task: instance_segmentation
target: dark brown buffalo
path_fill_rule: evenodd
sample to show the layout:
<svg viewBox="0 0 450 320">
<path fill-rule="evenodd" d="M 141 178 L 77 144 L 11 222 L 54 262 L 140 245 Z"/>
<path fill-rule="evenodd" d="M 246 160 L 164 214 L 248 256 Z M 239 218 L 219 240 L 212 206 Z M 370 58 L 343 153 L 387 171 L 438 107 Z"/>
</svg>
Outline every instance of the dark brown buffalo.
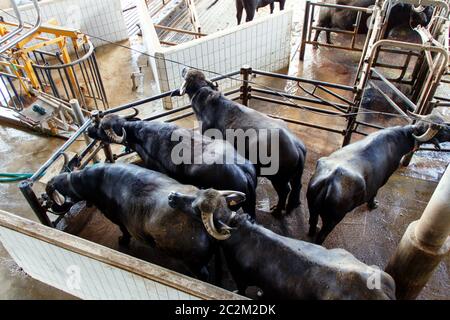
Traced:
<svg viewBox="0 0 450 320">
<path fill-rule="evenodd" d="M 218 243 L 224 251 L 227 264 L 236 283 L 240 294 L 244 294 L 247 286 L 256 286 L 263 290 L 263 297 L 271 299 L 316 299 L 320 300 L 365 299 L 395 299 L 395 283 L 391 276 L 379 269 L 366 265 L 358 260 L 350 253 L 342 249 L 334 249 L 328 250 L 321 246 L 279 235 L 253 222 L 248 215 L 231 212 L 219 192 L 212 190 L 202 190 L 195 196 L 188 195 L 177 192 L 171 193 L 169 197 L 169 204 L 174 208 L 202 221 L 206 230 Z"/>
</svg>

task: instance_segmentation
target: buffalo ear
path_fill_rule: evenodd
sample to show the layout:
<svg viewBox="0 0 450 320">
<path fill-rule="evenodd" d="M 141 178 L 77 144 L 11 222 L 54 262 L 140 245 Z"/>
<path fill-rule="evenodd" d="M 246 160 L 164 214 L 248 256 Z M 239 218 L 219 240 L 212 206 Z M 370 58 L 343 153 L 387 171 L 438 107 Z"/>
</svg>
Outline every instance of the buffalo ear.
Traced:
<svg viewBox="0 0 450 320">
<path fill-rule="evenodd" d="M 235 206 L 245 202 L 246 198 L 244 194 L 239 193 L 234 193 L 225 197 L 226 201 L 228 206 Z"/>
<path fill-rule="evenodd" d="M 214 82 L 214 83 L 208 80 L 206 80 L 207 84 L 211 87 L 210 88 L 217 91 L 219 87 L 218 83 L 216 82 Z"/>
<path fill-rule="evenodd" d="M 189 69 L 188 67 L 184 67 L 182 70 L 181 75 L 183 79 L 185 79 L 187 74 L 189 70 Z"/>
</svg>

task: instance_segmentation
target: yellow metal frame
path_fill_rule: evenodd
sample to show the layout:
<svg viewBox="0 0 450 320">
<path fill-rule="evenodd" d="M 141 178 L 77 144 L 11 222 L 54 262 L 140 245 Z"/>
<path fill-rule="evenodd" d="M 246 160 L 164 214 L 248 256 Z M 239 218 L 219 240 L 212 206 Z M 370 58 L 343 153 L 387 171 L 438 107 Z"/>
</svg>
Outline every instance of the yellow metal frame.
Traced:
<svg viewBox="0 0 450 320">
<path fill-rule="evenodd" d="M 5 53 L 11 58 L 10 62 L 0 61 L 0 65 L 11 67 L 15 76 L 17 76 L 25 92 L 30 96 L 30 91 L 25 82 L 19 75 L 18 69 L 23 70 L 30 84 L 34 89 L 41 90 L 38 78 L 33 67 L 33 60 L 28 57 L 29 53 L 47 46 L 56 45 L 60 48 L 62 59 L 66 65 L 71 62 L 68 48 L 69 40 L 71 38 L 74 49 L 78 49 L 80 45 L 87 43 L 89 38 L 77 30 L 60 27 L 55 19 L 50 19 L 47 24 L 41 26 L 38 30 L 31 35 L 20 42 L 13 48 Z M 11 27 L 17 27 L 18 24 L 4 21 L 0 21 L 0 37 L 9 33 Z M 68 74 L 71 82 L 76 83 L 75 75 L 70 68 Z M 27 47 L 27 45 L 34 40 L 40 41 Z M 42 34 L 48 34 L 54 36 L 50 38 L 42 36 Z M 23 28 L 30 29 L 30 25 Z"/>
</svg>

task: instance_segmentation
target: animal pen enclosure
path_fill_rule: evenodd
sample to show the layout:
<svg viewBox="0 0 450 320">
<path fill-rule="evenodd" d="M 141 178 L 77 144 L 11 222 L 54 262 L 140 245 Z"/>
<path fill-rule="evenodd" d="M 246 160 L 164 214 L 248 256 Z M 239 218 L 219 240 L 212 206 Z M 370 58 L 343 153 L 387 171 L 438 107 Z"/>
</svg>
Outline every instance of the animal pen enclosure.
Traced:
<svg viewBox="0 0 450 320">
<path fill-rule="evenodd" d="M 101 155 L 105 162 L 128 161 L 130 152 L 121 150 L 115 153 L 109 145 L 93 140 L 82 150 L 78 150 L 73 157 L 64 156 L 76 139 L 84 134 L 89 126 L 108 114 L 120 112 L 146 103 L 163 99 L 172 109 L 144 119 L 148 121 L 159 120 L 170 122 L 189 119 L 193 114 L 190 106 L 176 96 L 181 79 L 179 75 L 181 67 L 173 65 L 168 59 L 175 61 L 182 56 L 179 51 L 168 51 L 174 57 L 163 54 L 156 60 L 172 65 L 170 85 L 167 76 L 167 89 L 161 94 L 112 109 L 95 113 L 77 131 L 31 178 L 20 185 L 20 189 L 38 218 L 47 228 L 4 214 L 0 214 L 0 237 L 11 254 L 25 271 L 40 280 L 82 298 L 136 298 L 242 298 L 227 291 L 204 284 L 196 280 L 139 261 L 133 257 L 124 255 L 52 229 L 64 225 L 65 216 L 56 216 L 48 212 L 44 198 L 40 197 L 35 189 L 43 174 L 50 171 L 58 158 L 65 157 L 64 171 L 78 170 L 95 163 L 95 157 Z M 268 103 L 268 114 L 294 125 L 305 126 L 342 136 L 344 145 L 349 143 L 355 134 L 361 136 L 382 128 L 379 123 L 360 120 L 367 110 L 361 107 L 364 93 L 369 84 L 374 84 L 384 96 L 391 109 L 388 113 L 395 114 L 398 118 L 412 121 L 402 107 L 398 106 L 373 80 L 380 81 L 402 100 L 409 111 L 418 114 L 428 114 L 437 103 L 434 94 L 448 64 L 448 37 L 441 37 L 448 34 L 448 21 L 441 24 L 439 19 L 435 19 L 436 26 L 427 31 L 421 30 L 424 35 L 424 44 L 411 44 L 381 39 L 381 18 L 376 21 L 365 45 L 354 86 L 274 73 L 252 64 L 239 69 L 240 65 L 224 71 L 218 71 L 215 64 L 206 64 L 204 68 L 223 74 L 213 78 L 231 99 L 240 101 L 245 105 L 258 101 Z M 67 287 L 67 268 L 74 264 L 95 270 L 95 274 L 88 274 L 93 284 L 79 291 Z M 281 106 L 343 120 L 336 121 L 334 126 L 326 125 L 304 118 L 290 118 L 275 114 Z M 408 56 L 415 56 L 412 76 L 408 71 L 411 67 L 397 67 L 380 63 L 382 50 L 386 53 L 404 54 L 408 61 Z M 300 95 L 274 89 L 269 85 L 261 85 L 257 80 L 262 78 L 283 80 L 292 84 L 304 94 Z M 414 94 L 408 97 L 395 87 L 394 82 L 407 82 L 412 86 Z M 109 295 L 104 281 L 124 285 L 123 293 L 111 290 L 114 294 Z M 283 13 L 271 18 L 271 23 L 280 19 L 280 25 L 284 26 L 284 19 L 291 13 Z M 400 70 L 400 76 L 392 77 L 379 70 Z M 248 26 L 256 31 L 265 29 L 256 21 Z M 381 17 L 383 10 L 382 6 L 373 8 L 375 14 Z M 37 265 L 36 261 L 47 261 L 48 256 L 54 257 L 45 264 Z M 207 43 L 200 40 L 196 44 L 201 45 Z M 12 246 L 11 243 L 20 243 L 19 247 Z M 32 253 L 24 249 L 32 247 Z M 326 99 L 319 92 L 327 94 Z M 193 47 L 186 45 L 186 50 Z M 27 260 L 28 255 L 34 258 Z M 126 262 L 119 263 L 123 258 Z M 237 37 L 237 33 L 230 33 Z"/>
<path fill-rule="evenodd" d="M 138 0 L 141 28 L 144 42 L 151 57 L 149 57 L 155 79 L 157 79 L 161 92 L 174 90 L 182 80 L 180 64 L 174 64 L 173 61 L 205 70 L 213 70 L 218 74 L 224 74 L 235 70 L 246 64 L 250 65 L 255 68 L 273 72 L 283 69 L 289 65 L 290 51 L 290 39 L 292 19 L 292 11 L 280 12 L 258 20 L 253 21 L 244 25 L 232 27 L 209 35 L 180 44 L 168 47 L 163 47 L 148 11 L 143 0 Z M 164 99 L 164 107 L 168 109 L 183 106 L 187 103 L 187 99 Z M 236 87 L 237 83 L 228 78 L 222 85 L 223 90 Z M 214 72 L 211 76 L 215 76 Z"/>
</svg>

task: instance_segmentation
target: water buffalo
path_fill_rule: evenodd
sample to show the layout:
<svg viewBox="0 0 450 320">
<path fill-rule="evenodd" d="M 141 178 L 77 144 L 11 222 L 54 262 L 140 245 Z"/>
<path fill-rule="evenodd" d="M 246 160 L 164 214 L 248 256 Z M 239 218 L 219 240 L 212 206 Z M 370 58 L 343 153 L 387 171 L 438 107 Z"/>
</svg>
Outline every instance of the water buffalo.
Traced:
<svg viewBox="0 0 450 320">
<path fill-rule="evenodd" d="M 389 17 L 385 35 L 388 36 L 389 34 L 394 28 L 406 26 L 414 29 L 417 25 L 425 26 L 430 22 L 433 10 L 432 7 L 426 7 L 417 12 L 414 7 L 409 4 L 400 3 L 393 6 Z M 327 7 L 321 7 L 320 9 L 317 27 L 328 28 L 333 28 L 343 30 L 353 30 L 357 15 L 357 11 L 339 8 L 335 9 Z M 327 3 L 360 7 L 367 8 L 375 4 L 375 0 L 328 0 Z M 367 21 L 370 15 L 363 13 L 361 17 L 361 22 L 359 26 L 358 33 L 363 34 L 368 32 Z M 330 32 L 326 30 L 326 42 L 332 45 Z M 314 41 L 317 41 L 322 30 L 316 30 Z"/>
<path fill-rule="evenodd" d="M 203 224 L 192 217 L 173 208 L 168 203 L 168 197 L 171 192 L 176 191 L 194 196 L 200 191 L 196 187 L 182 184 L 158 172 L 153 171 L 131 164 L 101 164 L 78 171 L 60 174 L 47 183 L 46 192 L 53 203 L 51 207 L 56 212 L 66 211 L 68 206 L 82 200 L 98 208 L 110 221 L 119 226 L 123 234 L 119 239 L 119 243 L 124 246 L 128 245 L 132 237 L 144 243 L 158 248 L 172 257 L 182 260 L 191 271 L 201 279 L 206 280 L 208 275 L 206 266 L 215 251 L 214 244 L 204 228 Z M 222 192 L 222 200 L 232 202 L 239 198 L 243 198 L 244 194 L 229 192 Z"/>
<path fill-rule="evenodd" d="M 201 123 L 202 133 L 206 133 L 211 129 L 219 131 L 223 137 L 228 137 L 228 141 L 233 143 L 239 153 L 251 161 L 257 169 L 257 176 L 265 175 L 272 183 L 278 195 L 278 203 L 272 213 L 276 216 L 281 214 L 284 209 L 289 213 L 300 205 L 300 199 L 301 181 L 306 153 L 306 149 L 304 145 L 287 127 L 283 121 L 271 118 L 266 115 L 244 106 L 229 99 L 219 92 L 216 86 L 205 78 L 204 74 L 198 70 L 185 70 L 183 72 L 184 81 L 180 90 L 181 95 L 187 93 L 191 100 L 192 107 L 197 118 Z M 273 161 L 268 164 L 266 159 L 261 156 L 261 150 L 269 150 Z M 275 164 L 278 169 L 266 174 L 268 167 L 272 169 Z M 245 148 L 241 148 L 245 144 Z"/>
<path fill-rule="evenodd" d="M 420 144 L 428 142 L 437 145 L 441 142 L 450 141 L 450 126 L 443 121 L 438 115 L 434 114 L 423 118 L 417 125 L 400 126 L 384 129 L 372 134 L 333 153 L 329 156 L 318 160 L 315 172 L 310 180 L 307 192 L 307 197 L 310 215 L 309 222 L 310 227 L 309 232 L 310 237 L 315 237 L 319 214 L 322 220 L 322 227 L 315 240 L 316 244 L 322 244 L 326 237 L 343 218 L 346 214 L 366 202 L 370 210 L 377 207 L 376 196 L 378 191 L 388 180 L 398 167 L 403 156 L 415 150 Z"/>
<path fill-rule="evenodd" d="M 111 114 L 105 116 L 98 125 L 92 126 L 88 129 L 89 136 L 106 142 L 120 143 L 137 152 L 144 162 L 146 168 L 164 173 L 182 183 L 195 185 L 200 188 L 214 188 L 218 190 L 236 190 L 246 194 L 247 199 L 242 208 L 255 218 L 256 188 L 257 180 L 254 165 L 236 152 L 232 145 L 223 140 L 209 138 L 190 130 L 179 127 L 177 125 L 158 121 L 132 121 L 121 116 Z M 182 153 L 183 157 L 178 160 L 174 158 Z"/>
<path fill-rule="evenodd" d="M 317 245 L 279 235 L 255 223 L 245 214 L 238 214 L 228 209 L 224 204 L 220 194 L 214 190 L 202 190 L 197 196 L 193 196 L 175 192 L 169 195 L 169 204 L 174 208 L 201 219 L 208 233 L 217 240 L 223 250 L 227 264 L 236 283 L 240 294 L 244 294 L 247 287 L 251 285 L 257 286 L 263 290 L 264 298 L 279 299 L 395 299 L 395 283 L 391 276 L 377 268 L 366 265 L 355 258 L 352 254 L 342 249 L 335 249 L 329 250 Z"/>
<path fill-rule="evenodd" d="M 237 12 L 236 14 L 238 26 L 241 23 L 242 15 L 244 8 L 246 12 L 246 22 L 252 21 L 257 10 L 266 6 L 270 4 L 270 13 L 272 14 L 274 10 L 275 6 L 275 2 L 279 2 L 280 10 L 284 10 L 286 0 L 235 0 L 236 8 Z M 208 9 L 215 5 L 219 0 L 215 0 L 207 9 Z"/>
</svg>

